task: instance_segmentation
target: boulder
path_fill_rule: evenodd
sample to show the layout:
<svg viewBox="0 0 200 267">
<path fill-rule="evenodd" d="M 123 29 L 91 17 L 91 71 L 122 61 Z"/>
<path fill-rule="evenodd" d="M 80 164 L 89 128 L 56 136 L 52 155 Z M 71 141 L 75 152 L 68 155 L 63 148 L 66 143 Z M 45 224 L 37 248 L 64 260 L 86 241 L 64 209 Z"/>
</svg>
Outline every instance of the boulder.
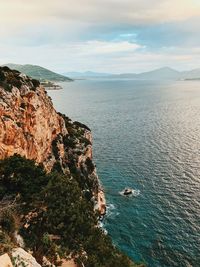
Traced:
<svg viewBox="0 0 200 267">
<path fill-rule="evenodd" d="M 3 267 L 13 267 L 11 260 L 8 254 L 6 254 L 8 253 L 4 254 L 1 256 L 0 257 L 0 266 Z"/>
<path fill-rule="evenodd" d="M 36 259 L 29 253 L 24 250 L 25 249 L 19 248 L 15 248 L 17 249 L 13 249 L 12 254 L 12 256 L 16 266 L 21 266 L 20 263 L 22 264 L 24 263 L 26 267 L 41 267 L 41 265 L 37 263 Z"/>
</svg>

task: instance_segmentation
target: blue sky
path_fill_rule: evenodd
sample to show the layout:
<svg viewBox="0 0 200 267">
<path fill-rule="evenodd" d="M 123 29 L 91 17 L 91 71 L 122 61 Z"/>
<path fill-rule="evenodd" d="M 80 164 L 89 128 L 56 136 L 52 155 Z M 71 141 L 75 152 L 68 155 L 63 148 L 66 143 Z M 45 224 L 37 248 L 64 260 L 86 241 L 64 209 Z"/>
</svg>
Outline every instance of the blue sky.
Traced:
<svg viewBox="0 0 200 267">
<path fill-rule="evenodd" d="M 0 0 L 0 44 L 1 54 L 0 63 L 37 64 L 61 73 L 69 71 L 84 71 L 91 70 L 101 72 L 119 73 L 128 72 L 141 72 L 165 66 L 169 66 L 181 70 L 186 70 L 200 67 L 200 0 L 72 0 L 28 0 Z"/>
</svg>

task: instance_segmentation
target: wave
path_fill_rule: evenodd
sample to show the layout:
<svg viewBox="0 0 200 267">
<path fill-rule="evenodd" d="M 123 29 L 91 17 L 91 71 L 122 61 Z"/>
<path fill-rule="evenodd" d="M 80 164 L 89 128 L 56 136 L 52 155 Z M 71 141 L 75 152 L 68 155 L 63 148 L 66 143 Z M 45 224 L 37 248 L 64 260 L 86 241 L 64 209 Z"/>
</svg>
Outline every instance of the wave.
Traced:
<svg viewBox="0 0 200 267">
<path fill-rule="evenodd" d="M 124 195 L 124 191 L 120 191 L 119 194 L 125 197 L 136 197 L 140 195 L 140 190 L 138 189 L 132 189 L 132 193 L 129 195 Z"/>
<path fill-rule="evenodd" d="M 111 204 L 107 204 L 106 207 L 107 208 L 106 211 L 107 211 L 106 214 L 106 218 L 113 217 L 115 217 L 119 215 L 120 214 L 117 210 L 116 206 L 114 204 L 110 203 Z"/>
</svg>

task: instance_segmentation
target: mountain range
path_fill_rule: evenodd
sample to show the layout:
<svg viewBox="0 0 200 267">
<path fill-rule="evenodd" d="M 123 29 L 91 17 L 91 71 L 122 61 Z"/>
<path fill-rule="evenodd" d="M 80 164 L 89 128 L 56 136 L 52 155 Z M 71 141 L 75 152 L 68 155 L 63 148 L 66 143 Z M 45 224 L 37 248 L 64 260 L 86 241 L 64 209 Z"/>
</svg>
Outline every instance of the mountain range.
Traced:
<svg viewBox="0 0 200 267">
<path fill-rule="evenodd" d="M 73 71 L 75 72 L 66 72 L 62 74 L 65 76 L 67 76 L 79 79 L 90 78 L 95 78 L 100 77 L 98 78 L 109 76 L 112 74 L 108 73 L 104 73 L 89 71 L 81 72 L 77 72 Z"/>
<path fill-rule="evenodd" d="M 172 68 L 166 67 L 162 67 L 164 68 L 161 68 L 146 72 L 135 74 L 137 73 L 132 73 L 112 74 L 107 73 L 89 72 L 91 71 L 85 72 L 68 72 L 64 74 L 69 76 L 75 79 L 84 78 L 84 79 L 89 78 L 98 78 L 123 79 L 127 79 L 148 80 L 178 80 L 195 79 L 199 79 L 200 77 L 200 68 L 189 71 L 178 71 Z"/>
<path fill-rule="evenodd" d="M 200 68 L 195 69 L 188 71 L 178 71 L 174 69 L 169 67 L 165 67 L 157 69 L 150 71 L 139 73 L 126 73 L 116 74 L 96 72 L 91 71 L 79 72 L 67 72 L 60 74 L 56 73 L 52 71 L 37 65 L 32 65 L 28 64 L 24 65 L 14 64 L 5 64 L 11 69 L 15 69 L 27 75 L 36 79 L 40 80 L 57 81 L 55 82 L 64 81 L 73 81 L 73 79 L 104 79 L 102 78 L 109 79 L 123 79 L 146 80 L 200 80 Z"/>
</svg>

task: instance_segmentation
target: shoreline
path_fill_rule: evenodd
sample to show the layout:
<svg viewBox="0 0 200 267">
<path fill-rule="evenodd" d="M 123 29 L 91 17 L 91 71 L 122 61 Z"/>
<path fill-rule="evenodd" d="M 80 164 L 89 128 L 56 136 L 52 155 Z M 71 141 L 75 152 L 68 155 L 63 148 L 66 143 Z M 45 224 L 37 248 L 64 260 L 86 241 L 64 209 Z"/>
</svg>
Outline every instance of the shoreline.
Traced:
<svg viewBox="0 0 200 267">
<path fill-rule="evenodd" d="M 100 214 L 100 216 L 105 216 L 106 214 L 106 201 L 105 194 L 102 188 L 101 187 L 98 191 L 97 196 L 97 209 L 99 210 Z"/>
</svg>

